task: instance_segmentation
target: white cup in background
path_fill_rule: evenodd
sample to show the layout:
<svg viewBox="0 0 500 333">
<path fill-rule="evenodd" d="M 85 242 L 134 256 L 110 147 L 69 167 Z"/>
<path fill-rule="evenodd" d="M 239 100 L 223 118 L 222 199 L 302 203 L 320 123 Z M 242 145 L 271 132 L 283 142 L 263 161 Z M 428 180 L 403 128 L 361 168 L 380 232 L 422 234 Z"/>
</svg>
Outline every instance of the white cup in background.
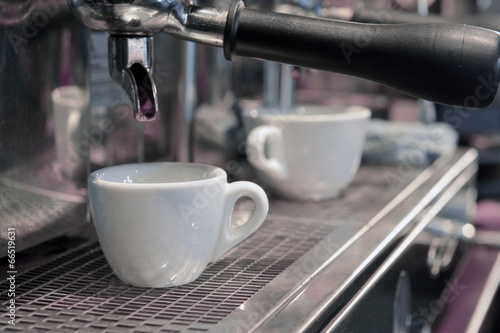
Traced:
<svg viewBox="0 0 500 333">
<path fill-rule="evenodd" d="M 88 120 L 90 97 L 89 91 L 77 86 L 62 86 L 53 90 L 51 96 L 54 124 L 54 135 L 57 161 L 59 162 L 65 175 L 71 178 L 85 179 L 85 176 L 88 172 L 88 165 L 90 145 L 88 141 Z"/>
<path fill-rule="evenodd" d="M 366 131 L 371 114 L 370 110 L 362 106 L 339 107 L 304 105 L 284 113 L 280 108 L 265 108 L 244 110 L 243 119 L 247 137 L 246 151 L 249 162 L 258 170 L 259 176 L 278 195 L 285 198 L 299 200 L 322 200 L 336 197 L 353 179 L 359 167 L 362 155 Z"/>
<path fill-rule="evenodd" d="M 254 232 L 263 222 L 267 214 L 269 204 L 265 192 L 256 184 L 244 181 L 227 184 L 227 176 L 224 170 L 208 165 L 189 163 L 158 162 L 154 163 L 131 164 L 114 166 L 95 171 L 89 175 L 88 182 L 90 203 L 93 220 L 103 252 L 114 272 L 123 282 L 142 287 L 169 287 L 188 283 L 199 277 L 209 262 L 217 260 L 220 256 Z M 231 214 L 236 201 L 242 197 L 250 197 L 255 203 L 255 210 L 252 217 L 244 224 L 236 228 L 231 226 Z"/>
</svg>

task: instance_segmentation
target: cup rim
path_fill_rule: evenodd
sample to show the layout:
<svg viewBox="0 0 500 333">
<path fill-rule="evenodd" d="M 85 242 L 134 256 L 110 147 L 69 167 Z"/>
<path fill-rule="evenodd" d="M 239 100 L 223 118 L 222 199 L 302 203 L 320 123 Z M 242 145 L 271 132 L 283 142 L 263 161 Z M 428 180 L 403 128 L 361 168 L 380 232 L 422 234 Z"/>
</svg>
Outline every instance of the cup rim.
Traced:
<svg viewBox="0 0 500 333">
<path fill-rule="evenodd" d="M 87 178 L 89 183 L 95 183 L 101 185 L 121 187 L 148 188 L 153 188 L 157 187 L 166 188 L 175 188 L 181 186 L 193 186 L 200 185 L 209 181 L 222 181 L 227 178 L 227 174 L 222 168 L 212 165 L 197 163 L 173 162 L 146 162 L 142 163 L 130 163 L 117 165 L 101 168 L 90 173 Z M 182 167 L 195 168 L 206 168 L 208 172 L 214 172 L 213 176 L 203 179 L 199 179 L 183 181 L 165 182 L 131 182 L 115 181 L 107 179 L 101 179 L 99 175 L 113 170 L 128 168 L 135 166 L 166 166 L 172 166 L 174 165 Z"/>
<path fill-rule="evenodd" d="M 358 105 L 344 106 L 331 106 L 315 104 L 301 104 L 294 107 L 294 109 L 303 108 L 311 108 L 323 110 L 326 113 L 316 114 L 298 114 L 294 113 L 286 114 L 282 114 L 279 107 L 264 107 L 247 109 L 243 111 L 244 117 L 251 118 L 260 118 L 268 121 L 276 116 L 284 119 L 288 122 L 314 122 L 337 121 L 357 120 L 370 118 L 372 111 L 366 107 Z M 341 108 L 341 112 L 331 112 L 331 110 L 335 110 Z M 273 110 L 276 110 L 276 113 L 268 113 Z"/>
<path fill-rule="evenodd" d="M 52 103 L 56 106 L 67 108 L 81 108 L 87 105 L 90 100 L 88 91 L 78 86 L 71 85 L 69 86 L 64 86 L 56 88 L 52 91 L 51 96 Z"/>
</svg>

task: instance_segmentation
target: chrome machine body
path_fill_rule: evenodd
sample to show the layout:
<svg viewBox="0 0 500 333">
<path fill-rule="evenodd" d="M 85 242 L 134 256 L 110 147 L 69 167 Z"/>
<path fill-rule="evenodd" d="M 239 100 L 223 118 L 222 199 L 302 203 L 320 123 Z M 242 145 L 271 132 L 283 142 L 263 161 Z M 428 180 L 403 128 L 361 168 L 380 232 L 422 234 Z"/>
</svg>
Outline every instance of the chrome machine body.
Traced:
<svg viewBox="0 0 500 333">
<path fill-rule="evenodd" d="M 89 54 L 88 39 L 90 30 L 75 19 L 65 1 L 23 1 L 0 1 L 0 43 L 2 50 L 0 58 L 0 227 L 16 227 L 23 240 L 19 250 L 67 231 L 76 225 L 84 223 L 87 219 L 85 177 L 89 169 L 89 151 L 88 131 L 90 98 L 89 83 Z M 2 238 L 2 251 L 6 243 Z"/>
<path fill-rule="evenodd" d="M 135 41 L 152 46 L 151 39 L 157 39 L 156 49 L 146 49 L 147 56 L 141 64 L 152 74 L 155 68 L 154 80 L 162 85 L 155 94 L 156 102 L 162 110 L 162 116 L 157 121 L 144 124 L 134 121 L 132 115 L 133 108 L 125 92 L 115 84 L 112 79 L 124 81 L 118 68 L 111 76 L 108 69 L 108 36 L 104 32 L 92 31 L 77 19 L 66 0 L 44 1 L 2 1 L 0 3 L 0 41 L 2 48 L 0 61 L 0 227 L 8 226 L 17 230 L 20 251 L 74 229 L 88 222 L 86 177 L 90 170 L 113 164 L 163 158 L 171 160 L 190 161 L 188 128 L 182 116 L 176 115 L 189 109 L 185 92 L 194 88 L 194 49 L 178 39 L 164 34 L 147 37 L 148 43 L 140 39 L 125 39 L 130 46 Z M 125 53 L 135 63 L 142 54 Z M 128 63 L 116 62 L 116 68 L 125 67 Z M 160 64 L 152 65 L 153 54 Z M 117 45 L 116 47 L 128 50 L 129 46 Z M 7 244 L 2 237 L 1 250 Z M 141 53 L 142 44 L 134 49 Z"/>
<path fill-rule="evenodd" d="M 151 159 L 191 160 L 192 124 L 196 93 L 195 42 L 223 48 L 225 59 L 245 56 L 356 76 L 379 82 L 433 102 L 466 106 L 486 107 L 492 103 L 499 83 L 500 33 L 463 24 L 435 23 L 396 26 L 363 24 L 267 12 L 246 8 L 241 1 L 234 1 L 228 9 L 202 8 L 190 0 L 0 0 L 0 228 L 16 228 L 19 251 L 66 233 L 88 223 L 86 175 L 93 168 L 109 164 Z M 433 299 L 421 300 L 411 287 L 412 281 L 426 279 L 440 291 L 455 272 L 447 268 L 467 243 L 474 243 L 474 228 L 469 222 L 474 201 L 477 155 L 474 150 L 463 149 L 435 160 L 430 166 L 405 169 L 400 166 L 363 166 L 355 180 L 342 197 L 330 201 L 297 203 L 271 199 L 271 211 L 262 229 L 208 268 L 201 278 L 191 284 L 167 290 L 132 288 L 115 279 L 88 224 L 77 232 L 87 232 L 85 242 L 71 237 L 71 249 L 44 265 L 19 269 L 17 315 L 20 330 L 115 330 L 244 332 L 365 330 L 376 325 L 384 331 L 408 332 L 434 325 L 435 317 L 412 323 L 410 315 Z M 266 103 L 288 107 L 293 103 L 290 81 L 281 80 L 280 103 L 268 85 Z M 385 288 L 389 288 L 386 311 L 371 305 Z M 245 179 L 252 173 L 243 161 L 230 176 Z M 203 161 L 224 167 L 228 165 L 214 153 Z M 247 219 L 253 208 L 243 205 L 236 218 Z M 278 81 L 276 69 L 268 69 L 267 80 Z M 7 254 L 3 237 L 0 246 L 1 256 Z M 0 300 L 4 306 L 9 300 L 2 291 Z M 421 255 L 407 259 L 415 250 Z M 112 79 L 120 88 L 107 85 Z M 281 67 L 284 76 L 291 67 Z"/>
</svg>

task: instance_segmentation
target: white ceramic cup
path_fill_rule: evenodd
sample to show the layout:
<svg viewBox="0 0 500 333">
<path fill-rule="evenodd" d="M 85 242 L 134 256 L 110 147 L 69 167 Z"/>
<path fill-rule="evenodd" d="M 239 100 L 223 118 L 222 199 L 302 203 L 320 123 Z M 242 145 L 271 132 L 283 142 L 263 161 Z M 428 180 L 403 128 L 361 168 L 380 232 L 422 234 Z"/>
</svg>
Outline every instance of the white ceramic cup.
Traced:
<svg viewBox="0 0 500 333">
<path fill-rule="evenodd" d="M 90 146 L 87 130 L 89 119 L 88 120 L 90 97 L 89 91 L 77 86 L 62 86 L 53 90 L 51 96 L 54 124 L 54 135 L 57 161 L 61 164 L 63 172 L 67 176 L 74 178 L 83 179 L 88 171 L 88 158 Z"/>
<path fill-rule="evenodd" d="M 156 163 L 131 164 L 114 166 L 95 171 L 89 175 L 88 182 L 91 213 L 100 244 L 107 260 L 115 273 L 122 281 L 139 287 L 169 287 L 188 283 L 199 277 L 209 262 L 217 260 L 220 256 L 254 232 L 263 222 L 267 214 L 269 205 L 267 197 L 262 188 L 251 182 L 241 181 L 228 184 L 225 171 L 213 166 L 191 163 L 160 162 Z M 244 224 L 237 228 L 231 227 L 231 214 L 236 201 L 242 197 L 250 197 L 255 203 L 255 209 L 252 217 Z"/>
<path fill-rule="evenodd" d="M 370 110 L 362 106 L 333 107 L 305 105 L 297 107 L 286 113 L 278 108 L 266 108 L 245 110 L 243 117 L 245 129 L 248 135 L 246 151 L 249 162 L 258 170 L 259 176 L 278 196 L 298 200 L 322 200 L 336 197 L 353 179 L 358 169 L 361 160 L 367 126 L 371 115 Z"/>
</svg>

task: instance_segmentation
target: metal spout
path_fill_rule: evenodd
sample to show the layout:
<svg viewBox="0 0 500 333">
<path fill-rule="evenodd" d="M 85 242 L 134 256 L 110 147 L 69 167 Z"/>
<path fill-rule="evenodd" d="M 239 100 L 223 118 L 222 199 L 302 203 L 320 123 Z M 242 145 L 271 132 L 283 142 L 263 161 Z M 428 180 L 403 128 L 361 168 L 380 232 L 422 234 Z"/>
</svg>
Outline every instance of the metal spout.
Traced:
<svg viewBox="0 0 500 333">
<path fill-rule="evenodd" d="M 191 41 L 222 47 L 227 15 L 227 11 L 195 6 L 193 0 L 98 0 L 94 1 L 86 0 L 68 0 L 69 4 L 77 18 L 85 24 L 93 29 L 106 31 L 110 33 L 109 44 L 109 65 L 110 73 L 115 82 L 123 88 L 132 102 L 135 118 L 140 121 L 148 121 L 153 120 L 158 112 L 158 105 L 155 87 L 152 76 L 153 53 L 152 48 L 152 34 L 156 32 L 164 32 Z"/>
<path fill-rule="evenodd" d="M 109 38 L 109 66 L 110 74 L 114 81 L 124 89 L 132 103 L 135 119 L 142 122 L 150 121 L 155 119 L 158 113 L 158 101 L 156 88 L 152 77 L 153 49 L 153 38 L 148 36 L 119 36 L 111 35 Z"/>
</svg>

